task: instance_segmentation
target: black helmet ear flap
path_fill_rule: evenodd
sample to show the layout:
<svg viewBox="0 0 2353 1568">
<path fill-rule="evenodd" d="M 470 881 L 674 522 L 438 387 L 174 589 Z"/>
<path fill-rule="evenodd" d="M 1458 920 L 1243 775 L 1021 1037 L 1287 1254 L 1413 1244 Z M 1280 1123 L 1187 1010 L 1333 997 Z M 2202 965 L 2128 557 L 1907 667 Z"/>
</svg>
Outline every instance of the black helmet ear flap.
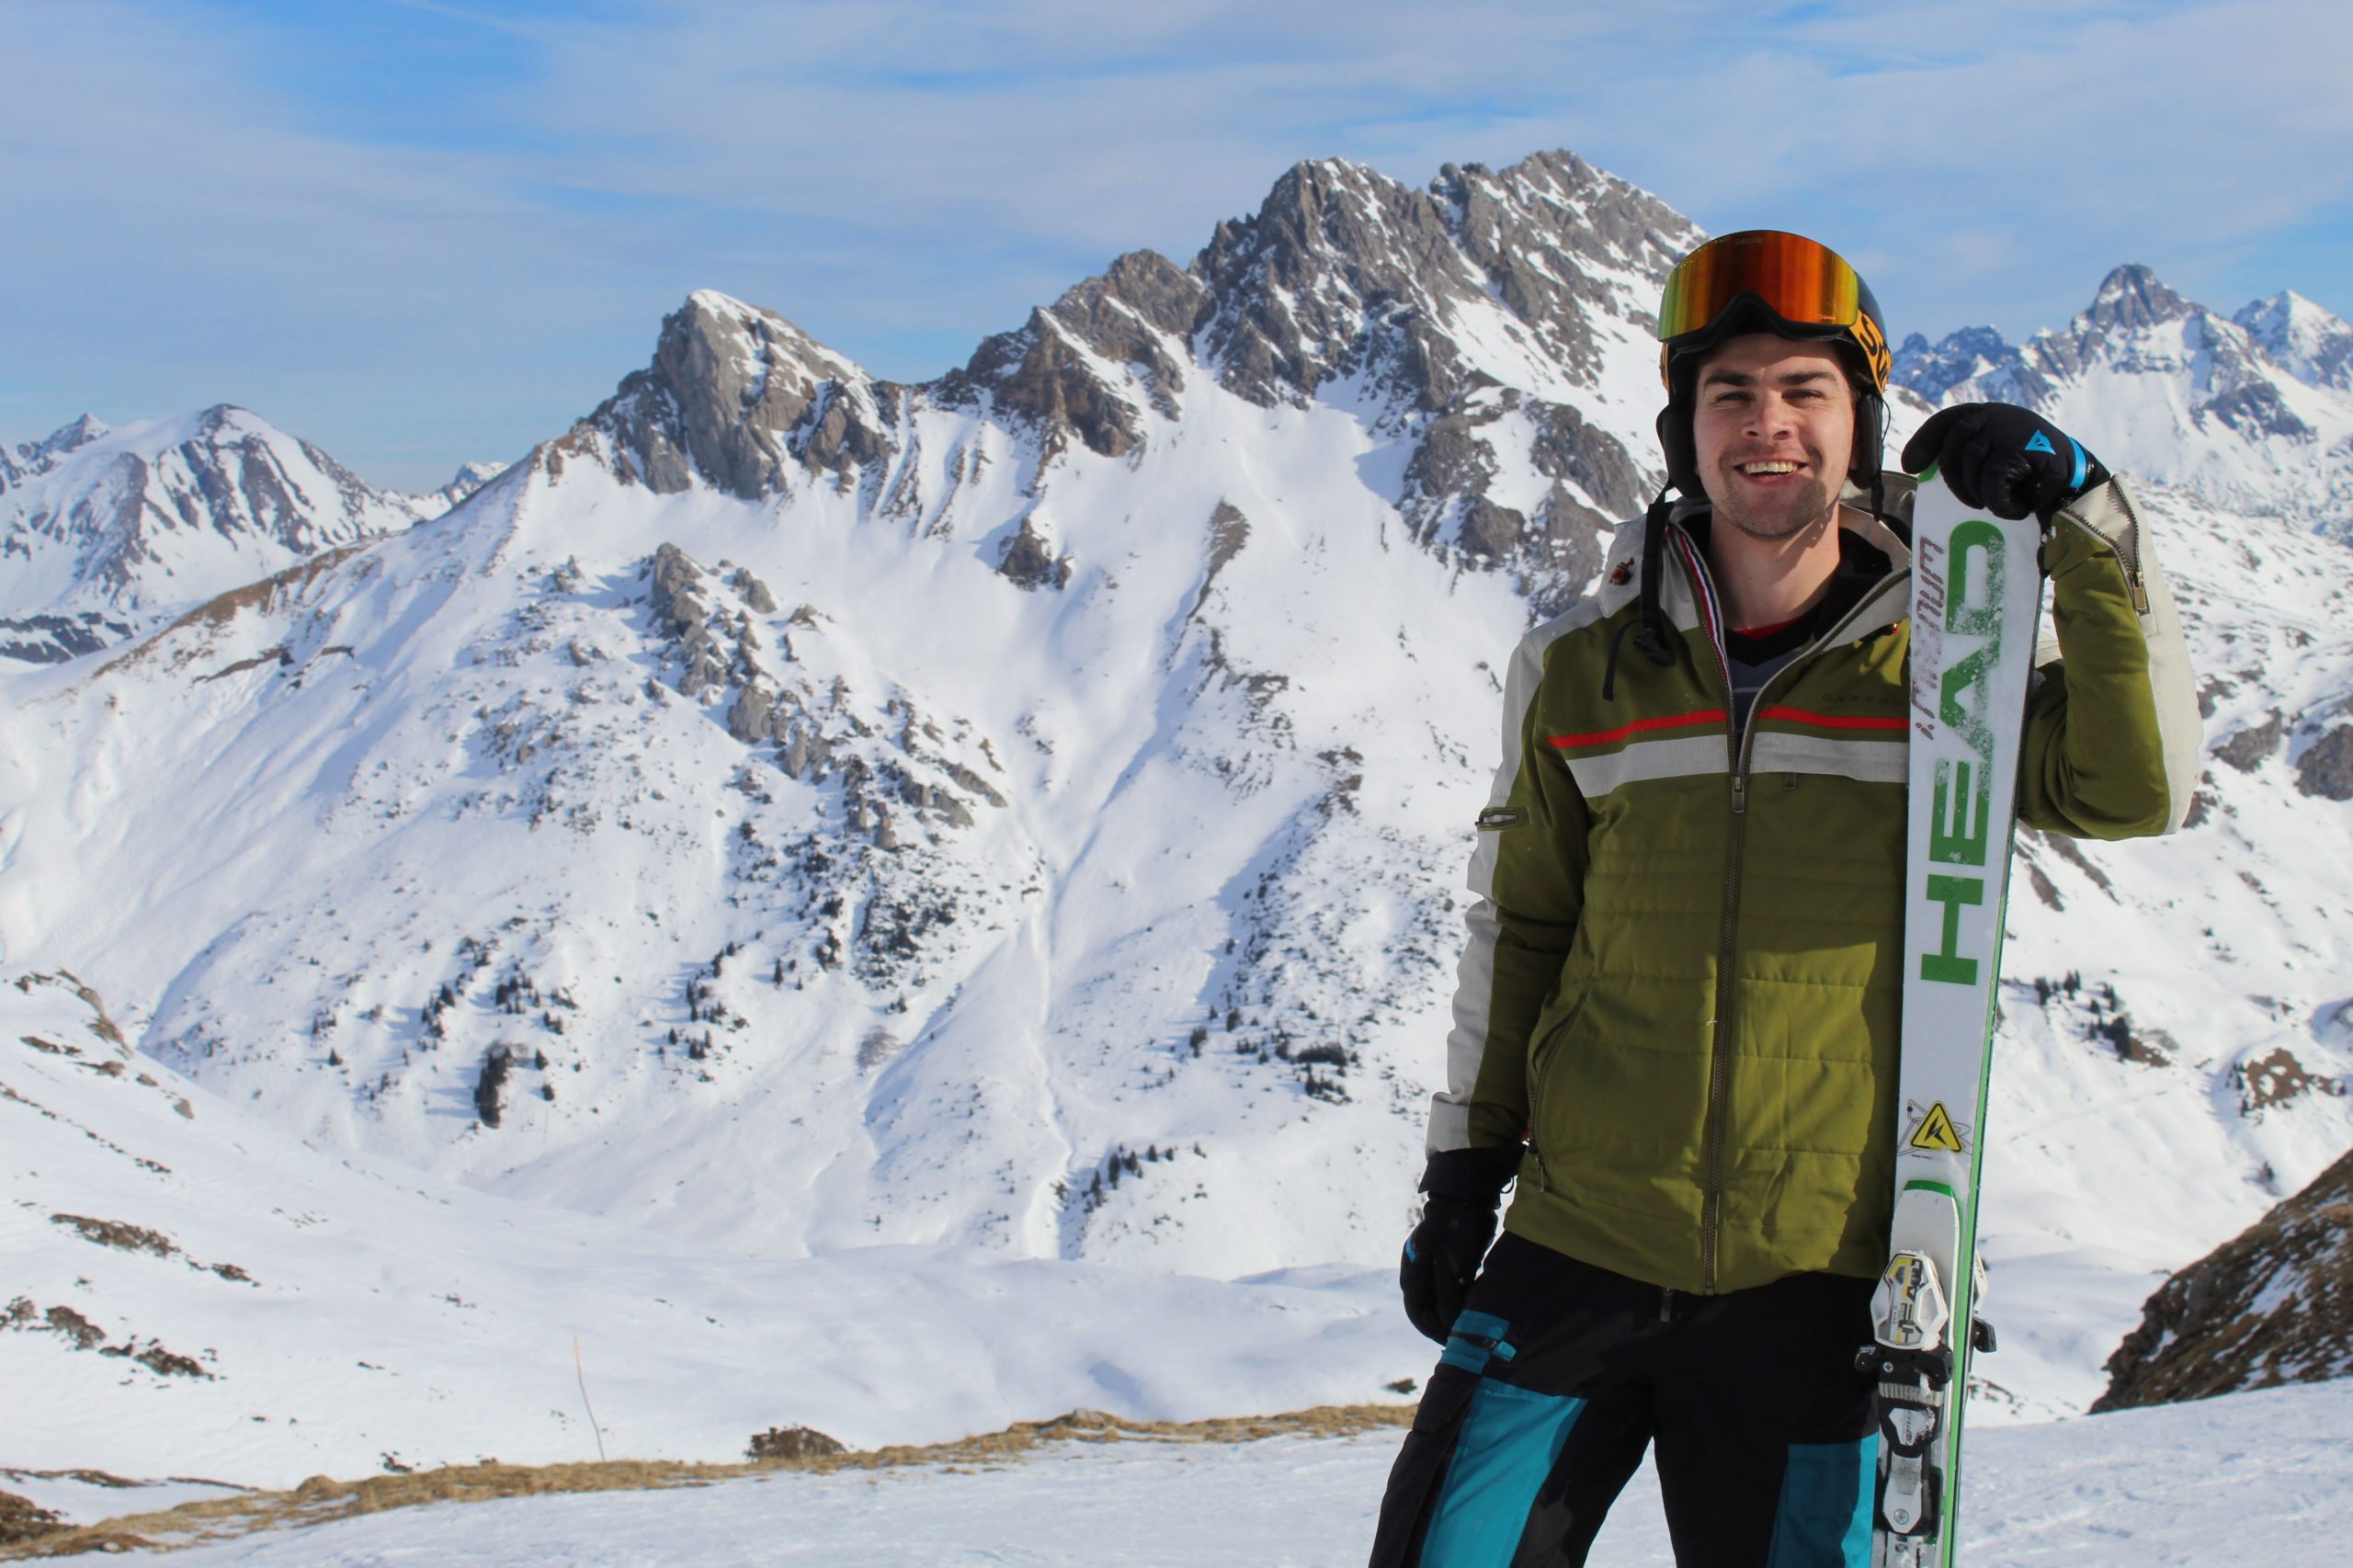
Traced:
<svg viewBox="0 0 2353 1568">
<path fill-rule="evenodd" d="M 1656 432 L 1665 466 L 1667 484 L 1691 502 L 1705 500 L 1697 469 L 1696 443 L 1691 424 L 1691 410 L 1671 396 L 1669 401 L 1657 416 Z"/>
<path fill-rule="evenodd" d="M 1886 399 L 1874 393 L 1858 390 L 1855 400 L 1856 413 L 1849 475 L 1857 483 L 1868 487 L 1877 481 L 1885 464 L 1885 440 L 1891 412 Z"/>
</svg>

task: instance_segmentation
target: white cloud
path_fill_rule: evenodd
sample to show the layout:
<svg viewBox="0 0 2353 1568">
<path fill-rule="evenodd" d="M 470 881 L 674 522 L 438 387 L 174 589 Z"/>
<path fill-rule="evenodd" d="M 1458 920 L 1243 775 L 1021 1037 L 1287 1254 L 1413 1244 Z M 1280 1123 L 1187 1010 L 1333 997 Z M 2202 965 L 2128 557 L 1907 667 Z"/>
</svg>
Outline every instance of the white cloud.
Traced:
<svg viewBox="0 0 2353 1568">
<path fill-rule="evenodd" d="M 362 462 L 372 449 L 413 481 L 459 457 L 511 450 L 581 412 L 646 353 L 659 312 L 706 283 L 773 305 L 890 374 L 935 373 L 940 345 L 1002 328 L 1120 251 L 1148 244 L 1183 260 L 1300 157 L 1347 154 L 1417 183 L 1446 161 L 1504 163 L 1542 147 L 1568 146 L 1718 228 L 1775 223 L 1817 233 L 1862 264 L 1900 332 L 1993 319 L 2013 332 L 2064 319 L 2112 264 L 2147 260 L 2186 291 L 2257 267 L 2271 235 L 2341 221 L 2353 199 L 2353 19 L 2320 0 L 1749 6 L 1684 0 L 1541 7 L 1474 0 L 1441 12 L 1395 0 L 1132 4 L 1020 0 L 983 6 L 909 0 L 641 4 L 559 17 L 418 0 L 372 24 L 438 31 L 504 62 L 446 122 L 401 125 L 404 100 L 447 105 L 394 57 L 364 107 L 305 76 L 301 43 L 258 11 L 113 1 L 10 6 L 0 71 L 0 274 L 41 309 L 0 312 L 0 360 L 22 389 L 0 408 L 129 416 L 234 396 Z M 2353 278 L 2277 278 L 2274 282 L 2353 310 Z"/>
</svg>

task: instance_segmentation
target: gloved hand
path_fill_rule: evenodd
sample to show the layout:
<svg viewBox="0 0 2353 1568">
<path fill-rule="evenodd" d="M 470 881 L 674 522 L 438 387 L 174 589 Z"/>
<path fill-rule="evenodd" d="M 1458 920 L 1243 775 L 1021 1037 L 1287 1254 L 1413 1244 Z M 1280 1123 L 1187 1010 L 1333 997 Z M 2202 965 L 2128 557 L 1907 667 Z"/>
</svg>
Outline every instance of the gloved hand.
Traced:
<svg viewBox="0 0 2353 1568">
<path fill-rule="evenodd" d="M 2061 506 L 2109 479 L 2109 472 L 2077 442 L 2032 411 L 2002 403 L 1951 405 L 1933 414 L 1904 446 L 1900 460 L 1906 472 L 1916 473 L 1934 461 L 1941 478 L 1963 504 L 2011 520 L 2034 514 L 2047 527 Z"/>
<path fill-rule="evenodd" d="M 1419 1188 L 1428 1195 L 1422 1218 L 1404 1244 L 1400 1269 L 1400 1285 L 1407 1316 L 1417 1331 L 1443 1345 L 1495 1235 L 1502 1192 L 1518 1168 L 1521 1151 L 1516 1144 L 1440 1152 L 1429 1157 Z"/>
</svg>

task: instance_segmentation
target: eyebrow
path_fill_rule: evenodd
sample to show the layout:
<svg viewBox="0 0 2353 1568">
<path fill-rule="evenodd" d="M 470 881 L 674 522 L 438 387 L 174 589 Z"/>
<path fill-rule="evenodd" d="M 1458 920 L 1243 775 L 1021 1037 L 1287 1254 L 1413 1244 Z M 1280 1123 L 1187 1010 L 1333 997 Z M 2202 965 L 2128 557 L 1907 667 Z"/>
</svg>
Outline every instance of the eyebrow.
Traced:
<svg viewBox="0 0 2353 1568">
<path fill-rule="evenodd" d="M 1726 368 L 1711 368 L 1702 373 L 1699 385 L 1705 386 L 1713 384 L 1735 387 L 1756 386 L 1760 378 L 1752 372 Z M 1836 381 L 1838 373 L 1825 366 L 1784 372 L 1776 378 L 1777 384 L 1783 386 L 1797 386 L 1818 381 Z"/>
</svg>

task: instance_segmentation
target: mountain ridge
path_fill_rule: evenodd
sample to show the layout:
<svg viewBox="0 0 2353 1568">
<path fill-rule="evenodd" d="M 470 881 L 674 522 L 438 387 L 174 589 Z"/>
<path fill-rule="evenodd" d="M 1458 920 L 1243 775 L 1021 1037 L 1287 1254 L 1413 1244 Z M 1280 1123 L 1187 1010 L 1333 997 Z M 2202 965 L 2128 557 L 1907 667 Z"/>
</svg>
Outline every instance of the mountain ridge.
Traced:
<svg viewBox="0 0 2353 1568">
<path fill-rule="evenodd" d="M 1460 931 L 1462 862 L 1496 752 L 1500 671 L 1521 631 L 1604 569 L 1604 506 L 1643 493 L 1658 381 L 1648 317 L 1669 227 L 1555 159 L 1394 188 L 1359 169 L 1316 167 L 1227 245 L 1223 290 L 1159 257 L 1126 256 L 923 387 L 880 381 L 770 312 L 700 292 L 666 318 L 648 365 L 454 511 L 221 597 L 106 656 L 0 673 L 18 722 L 0 797 L 0 963 L 89 974 L 148 1059 L 323 1150 L 740 1257 L 829 1258 L 884 1244 L 1226 1281 L 1309 1265 L 1386 1268 L 1407 1215 Z M 2165 845 L 2023 844 L 1987 1212 L 2005 1347 L 1983 1399 L 2013 1415 L 2080 1409 L 2156 1272 L 2234 1233 L 2345 1145 L 2347 1041 L 2318 1027 L 2349 957 L 2336 917 L 2353 865 L 2347 813 L 2353 556 L 2309 528 L 2157 481 L 2142 494 L 2204 675 L 2210 758 L 2191 830 Z M 1473 255 L 1520 223 L 1557 241 L 1517 308 Z M 41 1302 L 74 1301 L 67 1246 L 21 1287 Z M 0 1354 L 66 1354 L 34 1332 Z"/>
<path fill-rule="evenodd" d="M 441 514 L 480 486 L 479 465 L 470 465 L 433 495 L 411 496 L 371 487 L 324 451 L 234 404 L 219 403 L 186 415 L 111 428 L 87 413 L 39 441 L 19 443 L 13 460 L 0 449 L 0 658 L 40 663 L 72 659 L 122 641 L 162 611 L 187 606 L 294 565 L 304 559 Z"/>
</svg>

